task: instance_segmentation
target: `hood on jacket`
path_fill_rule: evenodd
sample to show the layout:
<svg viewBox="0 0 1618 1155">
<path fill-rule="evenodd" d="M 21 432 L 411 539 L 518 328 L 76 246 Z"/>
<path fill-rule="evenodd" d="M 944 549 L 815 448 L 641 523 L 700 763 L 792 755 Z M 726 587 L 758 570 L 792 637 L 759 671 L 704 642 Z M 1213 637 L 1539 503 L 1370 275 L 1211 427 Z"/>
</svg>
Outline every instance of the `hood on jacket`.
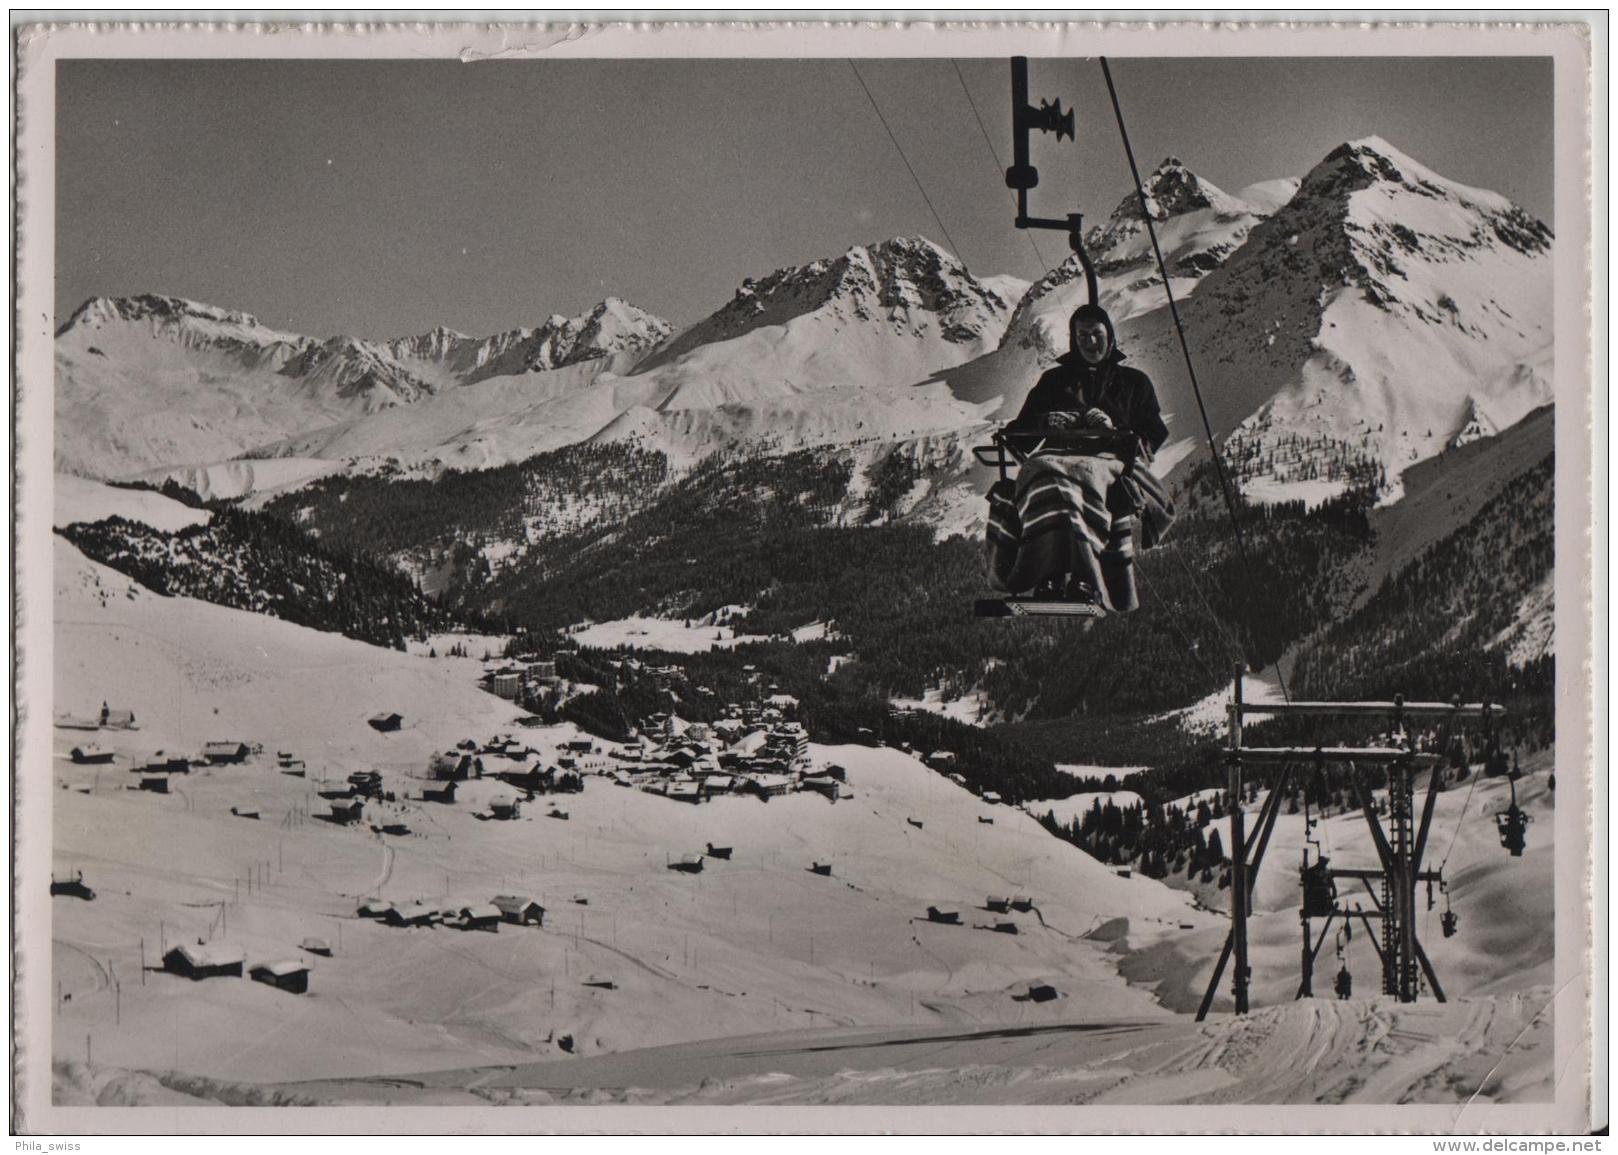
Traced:
<svg viewBox="0 0 1618 1155">
<path fill-rule="evenodd" d="M 1104 325 L 1108 339 L 1109 351 L 1102 364 L 1123 359 L 1118 349 L 1115 327 L 1107 311 L 1099 305 L 1086 303 L 1081 305 L 1071 313 L 1068 321 L 1069 343 L 1069 352 L 1057 359 L 1064 363 L 1087 364 L 1077 348 L 1074 336 L 1075 327 L 1082 321 L 1099 321 Z"/>
</svg>

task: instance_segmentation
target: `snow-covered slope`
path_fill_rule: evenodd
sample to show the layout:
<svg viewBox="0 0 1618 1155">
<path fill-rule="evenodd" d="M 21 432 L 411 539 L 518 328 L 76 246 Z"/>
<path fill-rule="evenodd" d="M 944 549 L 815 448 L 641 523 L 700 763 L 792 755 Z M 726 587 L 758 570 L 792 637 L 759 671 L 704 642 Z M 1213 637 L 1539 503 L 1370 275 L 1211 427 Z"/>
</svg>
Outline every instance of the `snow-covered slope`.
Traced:
<svg viewBox="0 0 1618 1155">
<path fill-rule="evenodd" d="M 847 1024 L 1045 1022 L 1092 1013 L 1159 1017 L 1147 992 L 1127 987 L 1086 931 L 1123 914 L 1144 930 L 1211 925 L 1181 894 L 1142 878 L 1122 879 L 1015 811 L 990 807 L 898 750 L 812 746 L 812 760 L 845 766 L 854 798 L 834 803 L 810 792 L 764 801 L 736 796 L 693 807 L 589 777 L 584 793 L 564 800 L 570 821 L 548 820 L 537 803 L 517 822 L 479 822 L 473 815 L 509 788 L 489 780 L 470 782 L 453 807 L 418 802 L 428 756 L 462 739 L 514 730 L 515 707 L 476 688 L 481 662 L 398 653 L 182 597 L 161 598 L 56 542 L 55 705 L 59 712 L 91 713 L 102 700 L 136 713 L 141 729 L 99 736 L 120 758 L 112 767 L 73 766 L 65 755 L 75 733 L 59 731 L 52 852 L 59 868 L 82 869 L 99 896 L 93 904 L 56 900 L 54 962 L 66 993 L 63 1041 L 93 1030 L 97 1060 L 114 1066 L 256 1082 L 372 1074 L 557 1057 L 563 1034 L 583 1054 L 724 1035 Z M 151 958 L 159 934 L 235 942 L 255 961 L 296 956 L 305 935 L 342 943 L 334 958 L 315 958 L 311 995 L 300 998 L 234 978 L 196 983 L 158 974 L 122 993 L 121 1023 L 114 1022 L 106 966 L 136 974 L 143 935 Z M 393 930 L 353 916 L 364 896 L 451 906 L 529 890 L 549 909 L 543 930 L 504 927 L 499 934 Z M 304 817 L 325 812 L 318 781 L 374 767 L 401 801 L 380 809 L 414 834 L 382 838 Z M 160 749 L 191 753 L 210 740 L 260 742 L 267 753 L 241 766 L 193 770 L 163 796 L 128 789 L 130 760 Z M 983 899 L 1009 890 L 1034 894 L 1040 911 L 1018 916 L 1019 935 L 991 933 Z M 709 841 L 735 849 L 696 878 L 665 870 L 666 856 L 700 850 Z M 518 731 L 549 762 L 574 729 Z M 1051 981 L 1066 997 L 1044 1005 L 1014 1001 L 1034 979 Z M 307 762 L 309 778 L 288 777 L 274 765 L 272 750 L 289 750 Z M 387 709 L 405 716 L 399 732 L 377 733 L 365 719 Z M 925 923 L 928 904 L 962 911 L 962 926 Z M 250 892 L 236 883 L 253 863 L 273 863 Z M 591 972 L 612 978 L 612 991 L 581 985 Z M 832 863 L 831 878 L 807 870 L 813 860 Z M 231 814 L 231 807 L 258 809 L 258 823 Z"/>
</svg>

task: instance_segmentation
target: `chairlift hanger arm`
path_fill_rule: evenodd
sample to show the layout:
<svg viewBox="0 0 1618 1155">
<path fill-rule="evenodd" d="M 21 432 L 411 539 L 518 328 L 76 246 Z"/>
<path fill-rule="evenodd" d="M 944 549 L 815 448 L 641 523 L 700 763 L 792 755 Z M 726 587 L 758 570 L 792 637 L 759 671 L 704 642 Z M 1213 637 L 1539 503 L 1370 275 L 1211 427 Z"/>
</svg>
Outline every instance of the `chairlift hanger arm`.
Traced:
<svg viewBox="0 0 1618 1155">
<path fill-rule="evenodd" d="M 1063 219 L 1030 216 L 1028 209 L 1028 191 L 1038 186 L 1038 172 L 1030 160 L 1030 133 L 1037 131 L 1054 133 L 1059 142 L 1063 137 L 1076 141 L 1075 115 L 1072 110 L 1063 111 L 1060 101 L 1042 103 L 1036 108 L 1030 104 L 1028 93 L 1028 58 L 1021 56 L 1011 58 L 1012 92 L 1013 165 L 1005 171 L 1006 185 L 1016 192 L 1017 208 L 1013 226 L 1020 229 L 1039 228 L 1067 232 L 1070 246 L 1079 259 L 1085 275 L 1090 304 L 1096 304 L 1099 298 L 1097 274 L 1083 243 L 1083 221 L 1081 213 L 1070 213 Z"/>
</svg>

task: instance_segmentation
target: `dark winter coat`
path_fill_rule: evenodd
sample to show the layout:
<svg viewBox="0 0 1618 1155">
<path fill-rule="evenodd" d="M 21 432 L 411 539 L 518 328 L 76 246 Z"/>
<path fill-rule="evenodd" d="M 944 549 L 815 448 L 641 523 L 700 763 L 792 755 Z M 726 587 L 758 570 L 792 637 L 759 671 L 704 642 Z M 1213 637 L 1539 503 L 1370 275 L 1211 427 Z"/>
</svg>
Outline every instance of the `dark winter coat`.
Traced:
<svg viewBox="0 0 1618 1155">
<path fill-rule="evenodd" d="M 1154 455 L 1168 437 L 1153 384 L 1144 372 L 1122 365 L 1123 355 L 1114 348 L 1099 366 L 1089 366 L 1077 352 L 1064 353 L 1033 387 L 1016 419 L 1007 427 L 1012 431 L 1044 427 L 1048 415 L 1054 412 L 1082 413 L 1091 408 L 1099 408 L 1110 417 L 1115 428 L 1136 433 L 1149 453 Z"/>
</svg>

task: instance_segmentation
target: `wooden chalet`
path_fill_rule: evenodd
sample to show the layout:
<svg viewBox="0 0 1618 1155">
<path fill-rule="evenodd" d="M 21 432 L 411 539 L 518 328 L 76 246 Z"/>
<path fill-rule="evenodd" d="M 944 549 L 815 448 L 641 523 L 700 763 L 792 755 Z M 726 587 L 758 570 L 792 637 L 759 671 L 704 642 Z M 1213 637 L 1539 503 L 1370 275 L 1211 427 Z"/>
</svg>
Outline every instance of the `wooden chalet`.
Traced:
<svg viewBox="0 0 1618 1155">
<path fill-rule="evenodd" d="M 138 784 L 140 790 L 167 795 L 169 791 L 169 776 L 160 774 L 158 775 L 146 775 L 141 778 Z"/>
<path fill-rule="evenodd" d="M 689 873 L 701 873 L 704 868 L 704 859 L 702 855 L 687 853 L 668 863 L 668 869 Z"/>
<path fill-rule="evenodd" d="M 1034 906 L 1034 901 L 1032 897 L 1025 895 L 1014 895 L 1010 901 L 1010 905 L 1013 910 L 1023 912 L 1027 912 L 1032 910 Z"/>
<path fill-rule="evenodd" d="M 497 932 L 503 917 L 502 909 L 496 904 L 491 902 L 464 907 L 460 910 L 459 929 L 466 931 L 478 930 L 492 932 Z"/>
<path fill-rule="evenodd" d="M 448 781 L 440 789 L 423 788 L 422 801 L 449 804 L 454 804 L 457 785 L 456 781 Z"/>
<path fill-rule="evenodd" d="M 801 780 L 800 785 L 805 789 L 820 793 L 835 801 L 839 795 L 841 787 L 839 782 L 830 776 L 819 776 L 807 777 Z"/>
<path fill-rule="evenodd" d="M 367 719 L 367 724 L 379 732 L 393 732 L 401 729 L 403 716 L 395 712 L 383 712 L 374 715 Z"/>
<path fill-rule="evenodd" d="M 107 764 L 113 762 L 115 752 L 104 750 L 93 742 L 82 745 L 73 747 L 70 754 L 71 761 L 76 764 Z"/>
<path fill-rule="evenodd" d="M 338 824 L 347 825 L 359 822 L 363 815 L 364 799 L 358 798 L 351 798 L 346 800 L 338 800 L 331 803 L 330 812 L 331 820 Z"/>
<path fill-rule="evenodd" d="M 1054 1000 L 1059 997 L 1060 993 L 1056 988 L 1048 983 L 1032 983 L 1029 988 L 1026 998 L 1030 1001 L 1037 1002 L 1045 1002 Z"/>
<path fill-rule="evenodd" d="M 310 967 L 296 960 L 281 960 L 254 965 L 248 973 L 253 981 L 265 983 L 287 992 L 298 994 L 307 993 Z"/>
<path fill-rule="evenodd" d="M 1002 913 L 1007 913 L 1010 909 L 1010 898 L 1004 897 L 989 896 L 985 902 L 985 908 L 991 912 Z"/>
<path fill-rule="evenodd" d="M 515 924 L 543 926 L 545 909 L 539 902 L 528 896 L 496 895 L 491 902 L 499 910 L 502 921 Z"/>
<path fill-rule="evenodd" d="M 330 957 L 333 953 L 330 943 L 323 938 L 315 937 L 306 937 L 300 944 L 301 949 L 311 954 L 323 957 Z"/>
<path fill-rule="evenodd" d="M 960 925 L 960 917 L 959 912 L 939 909 L 935 906 L 929 906 L 926 912 L 927 920 L 934 923 Z"/>
<path fill-rule="evenodd" d="M 50 884 L 50 896 L 64 896 L 75 897 L 89 901 L 95 899 L 95 893 L 84 881 L 82 870 L 59 873 L 53 872 Z"/>
<path fill-rule="evenodd" d="M 246 954 L 239 948 L 223 944 L 208 943 L 195 945 L 185 944 L 170 949 L 163 957 L 163 970 L 195 981 L 213 977 L 242 977 Z"/>
<path fill-rule="evenodd" d="M 382 920 L 387 925 L 403 928 L 412 927 L 429 927 L 440 921 L 441 915 L 437 909 L 418 902 L 404 907 L 398 907 L 390 904 L 388 910 L 383 913 Z"/>
<path fill-rule="evenodd" d="M 593 973 L 587 976 L 581 981 L 584 986 L 600 989 L 609 990 L 616 990 L 616 984 L 610 976 Z"/>
<path fill-rule="evenodd" d="M 519 800 L 511 798 L 492 799 L 490 803 L 490 817 L 497 820 L 513 820 L 519 817 L 521 805 Z"/>
<path fill-rule="evenodd" d="M 360 917 L 379 919 L 383 918 L 395 908 L 392 902 L 381 900 L 370 900 L 360 906 L 357 912 Z"/>
<path fill-rule="evenodd" d="M 135 713 L 130 710 L 110 710 L 104 702 L 99 717 L 99 727 L 107 729 L 136 729 Z"/>
<path fill-rule="evenodd" d="M 831 876 L 832 870 L 832 865 L 828 863 L 813 862 L 809 868 L 810 872 L 827 877 Z"/>
<path fill-rule="evenodd" d="M 730 860 L 733 852 L 733 848 L 728 846 L 719 847 L 711 843 L 706 843 L 706 853 L 708 857 L 725 860 Z"/>
<path fill-rule="evenodd" d="M 999 933 L 1015 935 L 1019 934 L 1019 929 L 1016 923 L 1010 922 L 998 922 L 993 924 L 991 928 L 994 932 Z"/>
<path fill-rule="evenodd" d="M 252 750 L 247 743 L 226 741 L 212 741 L 204 744 L 202 754 L 204 761 L 210 765 L 235 764 L 244 763 Z"/>
<path fill-rule="evenodd" d="M 148 774 L 173 774 L 178 773 L 189 774 L 191 767 L 190 761 L 182 756 L 169 756 L 160 751 L 142 765 L 130 767 L 133 772 Z"/>
<path fill-rule="evenodd" d="M 1002 803 L 1002 797 L 998 792 L 990 791 L 985 791 L 981 796 L 983 802 L 993 805 Z"/>
</svg>

